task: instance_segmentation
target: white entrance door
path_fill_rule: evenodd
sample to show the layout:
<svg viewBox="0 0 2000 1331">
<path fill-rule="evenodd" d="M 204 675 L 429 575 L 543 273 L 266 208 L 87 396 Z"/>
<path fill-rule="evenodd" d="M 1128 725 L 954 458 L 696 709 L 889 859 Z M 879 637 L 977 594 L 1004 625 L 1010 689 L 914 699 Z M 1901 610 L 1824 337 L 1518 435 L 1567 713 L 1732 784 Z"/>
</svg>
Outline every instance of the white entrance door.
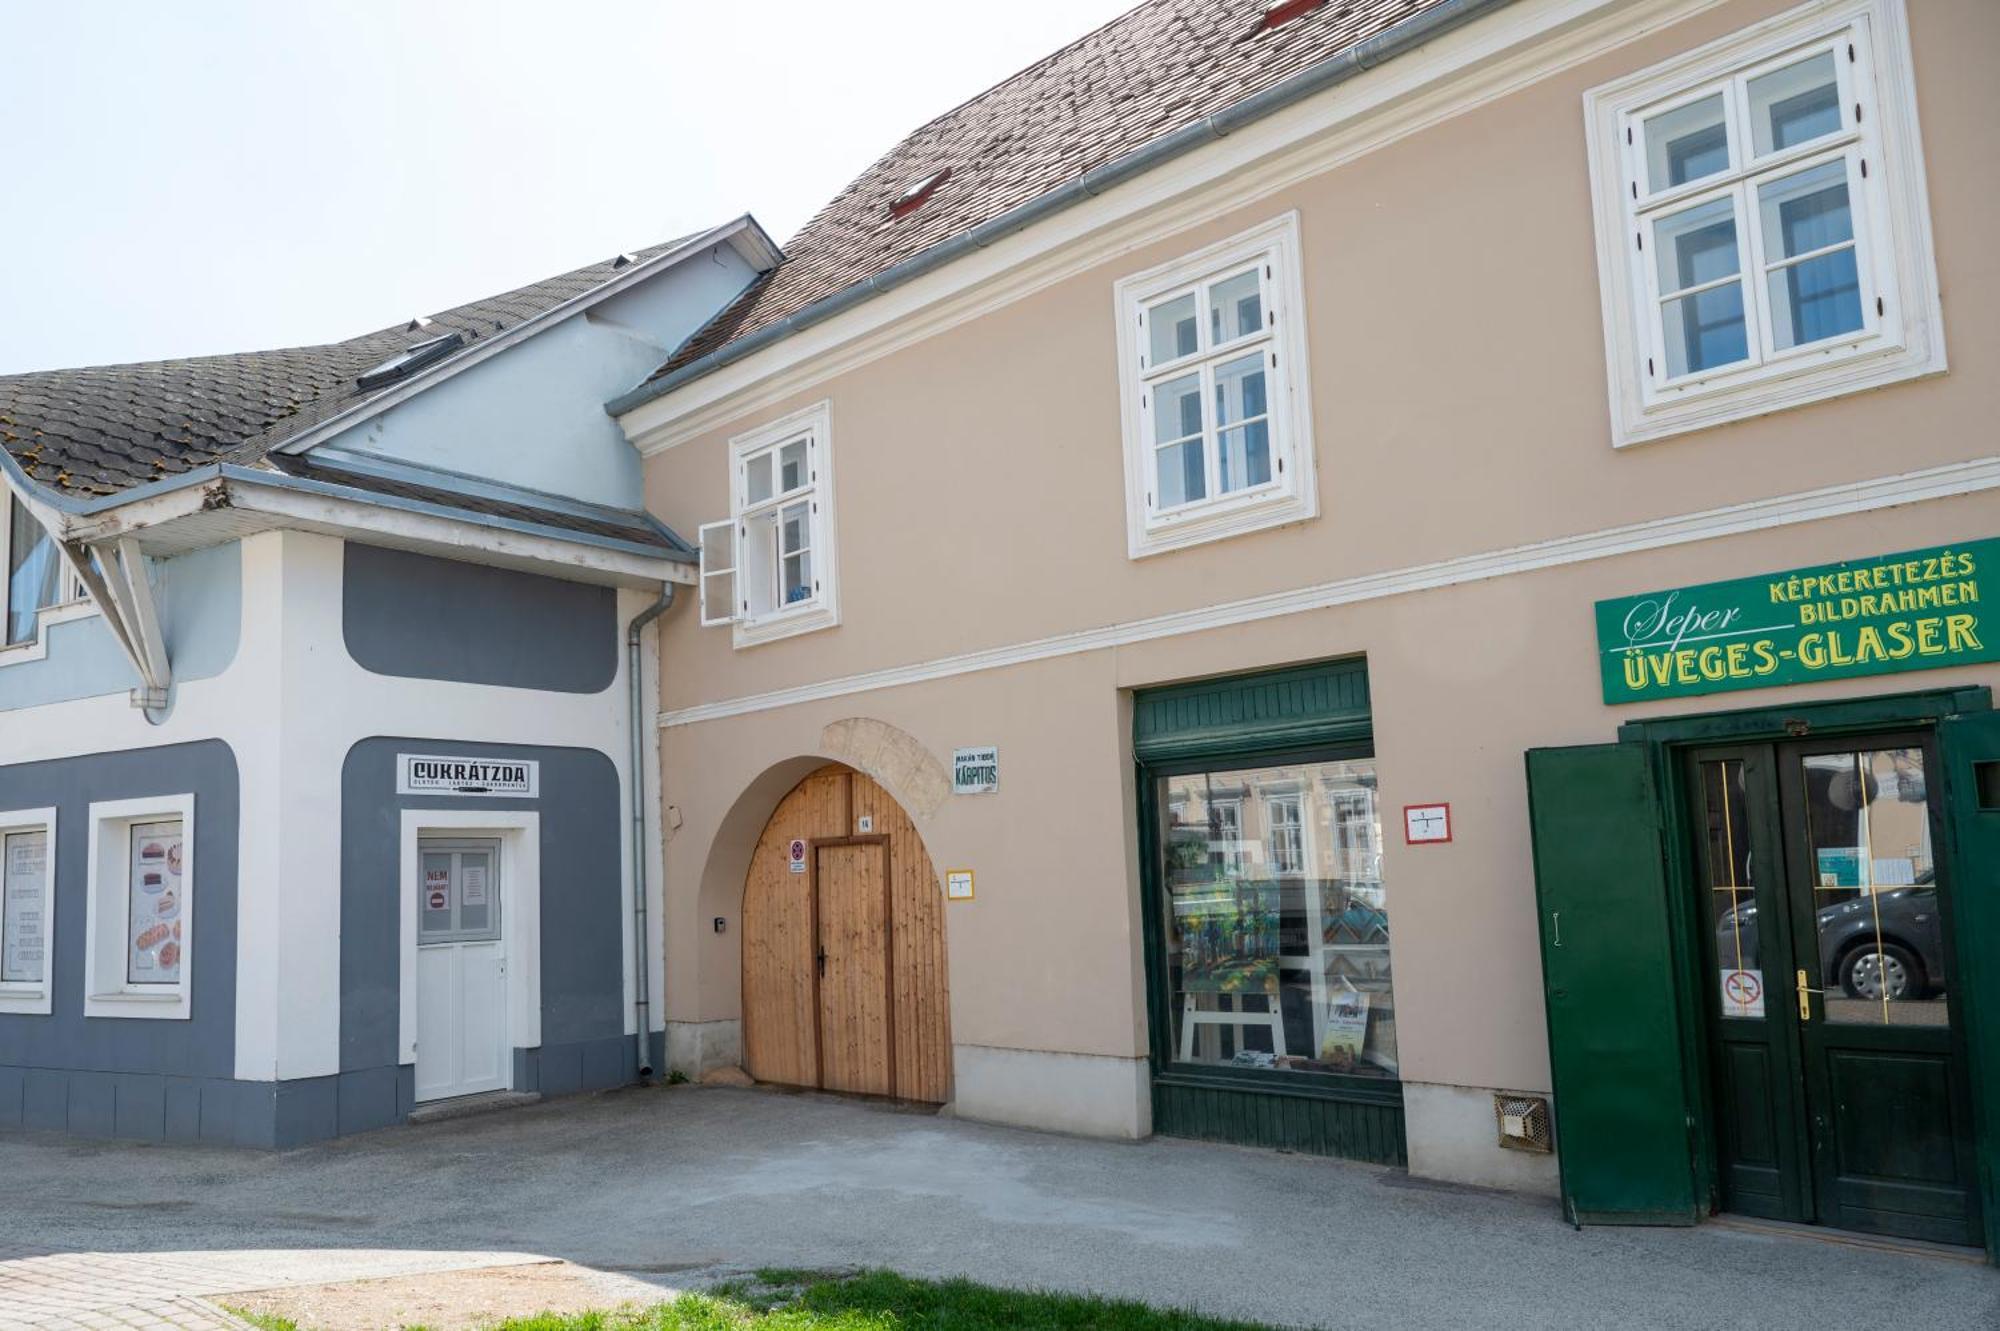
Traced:
<svg viewBox="0 0 2000 1331">
<path fill-rule="evenodd" d="M 501 843 L 483 838 L 424 839 L 420 841 L 416 998 L 417 1016 L 415 1099 L 420 1102 L 507 1088 L 511 1081 L 512 1051 L 508 1042 L 505 951 L 500 905 Z"/>
</svg>

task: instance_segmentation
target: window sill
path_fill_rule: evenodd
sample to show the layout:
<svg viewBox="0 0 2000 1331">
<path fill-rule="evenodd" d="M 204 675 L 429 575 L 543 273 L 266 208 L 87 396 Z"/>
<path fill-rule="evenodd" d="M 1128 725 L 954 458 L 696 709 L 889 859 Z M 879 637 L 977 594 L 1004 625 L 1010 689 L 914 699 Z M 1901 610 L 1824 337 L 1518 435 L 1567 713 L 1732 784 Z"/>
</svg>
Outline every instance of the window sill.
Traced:
<svg viewBox="0 0 2000 1331">
<path fill-rule="evenodd" d="M 738 621 L 733 627 L 733 643 L 736 648 L 748 647 L 837 626 L 839 618 L 834 607 L 822 604 L 804 604 L 748 621 Z"/>
<path fill-rule="evenodd" d="M 86 996 L 84 1016 L 89 1017 L 112 1017 L 146 1019 L 188 1019 L 191 1014 L 188 998 L 183 990 L 163 993 L 148 993 L 125 991 Z"/>
<path fill-rule="evenodd" d="M 51 995 L 47 986 L 33 985 L 9 984 L 0 986 L 0 1014 L 11 1015 L 49 1015 L 52 1010 Z"/>
<path fill-rule="evenodd" d="M 1317 516 L 1316 492 L 1298 493 L 1278 489 L 1248 501 L 1183 512 L 1178 516 L 1148 525 L 1139 517 L 1133 523 L 1128 549 L 1129 557 L 1135 559 L 1308 520 Z"/>
<path fill-rule="evenodd" d="M 67 602 L 41 609 L 37 616 L 35 637 L 22 642 L 0 645 L 0 669 L 45 659 L 50 628 L 56 625 L 71 622 L 96 615 L 99 609 L 94 602 L 85 600 Z"/>
<path fill-rule="evenodd" d="M 1948 368 L 1941 344 L 1906 346 L 1891 345 L 1860 352 L 1848 352 L 1818 363 L 1778 362 L 1762 376 L 1708 387 L 1697 382 L 1658 391 L 1637 410 L 1615 423 L 1614 445 L 1622 447 L 1695 431 L 1944 372 Z"/>
</svg>

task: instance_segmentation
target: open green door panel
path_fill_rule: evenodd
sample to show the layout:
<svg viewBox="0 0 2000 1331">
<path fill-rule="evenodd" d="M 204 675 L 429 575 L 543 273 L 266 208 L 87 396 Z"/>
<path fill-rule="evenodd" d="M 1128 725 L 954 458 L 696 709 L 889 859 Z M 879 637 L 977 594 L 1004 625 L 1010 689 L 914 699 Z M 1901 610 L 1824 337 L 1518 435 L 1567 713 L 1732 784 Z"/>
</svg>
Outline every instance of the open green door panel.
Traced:
<svg viewBox="0 0 2000 1331">
<path fill-rule="evenodd" d="M 1694 1223 L 1699 1216 L 1690 1132 L 1689 1102 L 1668 918 L 1660 804 L 1646 744 L 1617 744 L 1528 751 L 1526 757 L 1558 1147 L 1565 1215 L 1574 1223 Z"/>
<path fill-rule="evenodd" d="M 1938 739 L 1945 774 L 1946 814 L 1957 917 L 1957 959 L 1962 993 L 1953 996 L 1952 1009 L 1963 1026 L 1972 1090 L 1977 1181 L 1989 1261 L 2000 1255 L 2000 1091 L 2000 961 L 1989 940 L 2000 939 L 2000 711 L 1951 716 L 1939 722 Z"/>
</svg>

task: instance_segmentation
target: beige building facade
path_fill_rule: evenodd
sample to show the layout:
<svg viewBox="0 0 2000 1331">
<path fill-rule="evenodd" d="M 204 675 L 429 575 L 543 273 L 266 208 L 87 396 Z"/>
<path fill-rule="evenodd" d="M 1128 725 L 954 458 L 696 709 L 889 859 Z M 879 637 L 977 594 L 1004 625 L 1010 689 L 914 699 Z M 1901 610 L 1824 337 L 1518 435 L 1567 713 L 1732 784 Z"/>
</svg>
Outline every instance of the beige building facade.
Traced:
<svg viewBox="0 0 2000 1331">
<path fill-rule="evenodd" d="M 1649 697 L 1607 703 L 1597 603 L 2000 537 L 2000 380 L 1981 365 L 2000 345 L 2000 274 L 1989 243 L 2000 190 L 1987 96 L 2000 10 L 1986 1 L 1525 0 L 1484 10 L 1389 59 L 624 410 L 655 514 L 704 541 L 713 625 L 687 605 L 663 622 L 658 730 L 670 1063 L 691 1075 L 743 1058 L 745 873 L 775 807 L 806 775 L 835 763 L 867 775 L 901 803 L 939 875 L 972 874 L 944 906 L 953 1112 L 971 1118 L 1125 1138 L 1191 1128 L 1185 1103 L 1158 1125 L 1163 1079 L 1223 1068 L 1287 1113 L 1286 1072 L 1393 1111 L 1395 1142 L 1338 1153 L 1396 1160 L 1431 1178 L 1556 1192 L 1558 1157 L 1504 1144 L 1494 1096 L 1558 1099 L 1526 751 L 1615 741 L 1628 723 L 1992 687 L 2000 676 L 1969 628 L 1942 647 L 1761 688 L 1753 657 L 1667 656 Z M 1336 721 L 1283 741 L 1146 756 L 1150 691 L 1290 670 L 1359 690 Z M 809 437 L 807 538 L 715 557 L 791 461 L 755 450 Z M 955 753 L 996 749 L 997 789 L 953 794 Z M 1176 885 L 1177 867 L 1218 885 L 1222 926 Z M 1193 983 L 1203 946 L 1240 966 L 1210 992 Z M 1848 230 L 1791 207 L 1845 189 Z M 1448 805 L 1448 841 L 1407 820 Z M 1204 510 L 1248 480 L 1271 497 Z M 789 582 L 807 544 L 813 588 Z M 1861 758 L 1871 792 L 1895 781 Z"/>
</svg>

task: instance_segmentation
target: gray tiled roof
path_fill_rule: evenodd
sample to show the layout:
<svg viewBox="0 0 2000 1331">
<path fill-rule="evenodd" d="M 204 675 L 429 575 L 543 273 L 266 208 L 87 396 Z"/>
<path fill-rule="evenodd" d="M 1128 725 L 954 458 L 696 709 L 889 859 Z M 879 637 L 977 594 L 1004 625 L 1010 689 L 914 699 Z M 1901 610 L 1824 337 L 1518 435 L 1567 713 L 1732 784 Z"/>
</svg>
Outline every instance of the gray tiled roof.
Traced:
<svg viewBox="0 0 2000 1331">
<path fill-rule="evenodd" d="M 443 312 L 413 331 L 407 321 L 346 341 L 288 349 L 0 376 L 0 443 L 34 480 L 80 498 L 109 495 L 218 461 L 254 464 L 279 443 L 373 396 L 357 387 L 356 376 L 415 344 L 455 331 L 464 335 L 466 351 L 615 277 L 623 268 L 608 260 Z M 647 259 L 682 243 L 677 240 L 636 253 Z"/>
<path fill-rule="evenodd" d="M 1268 0 L 1150 0 L 913 132 L 830 202 L 784 246 L 786 261 L 686 342 L 654 375 L 665 374 L 1029 201 L 1108 161 L 1243 100 L 1438 4 L 1443 0 L 1333 0 L 1273 29 L 1260 24 Z M 925 203 L 898 220 L 890 218 L 889 204 L 915 183 L 946 167 L 952 174 Z"/>
</svg>

